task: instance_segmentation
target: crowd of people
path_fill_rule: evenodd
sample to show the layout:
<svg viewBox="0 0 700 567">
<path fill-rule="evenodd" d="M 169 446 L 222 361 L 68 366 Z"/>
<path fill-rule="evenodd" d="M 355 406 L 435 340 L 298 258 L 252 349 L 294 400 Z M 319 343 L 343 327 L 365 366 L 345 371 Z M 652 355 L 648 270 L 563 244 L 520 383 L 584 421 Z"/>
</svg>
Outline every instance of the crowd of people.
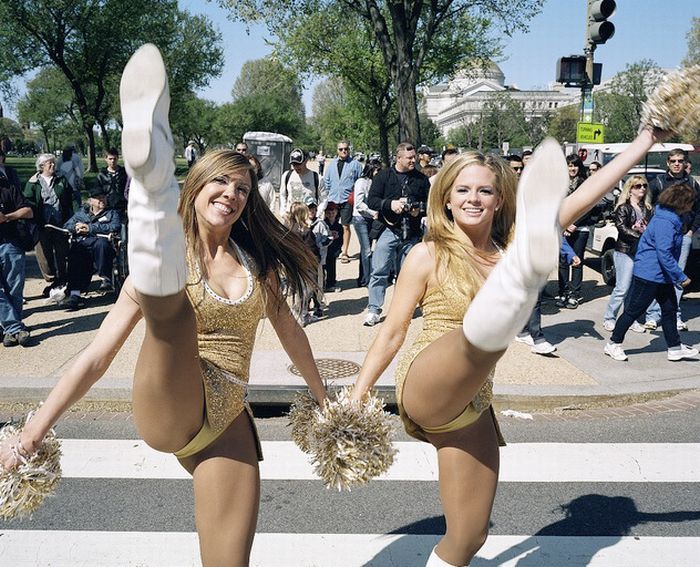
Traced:
<svg viewBox="0 0 700 567">
<path fill-rule="evenodd" d="M 90 252 L 94 266 L 98 253 L 97 224 L 113 227 L 124 220 L 110 192 L 116 187 L 127 204 L 130 275 L 91 345 L 81 353 L 31 419 L 0 443 L 0 467 L 10 473 L 37 452 L 51 427 L 104 373 L 140 319 L 146 325 L 132 388 L 134 424 L 149 447 L 173 454 L 193 477 L 195 517 L 203 565 L 248 565 L 259 510 L 261 446 L 246 398 L 251 359 L 259 320 L 266 316 L 321 409 L 327 398 L 303 325 L 325 310 L 328 291 L 338 291 L 336 261 L 348 263 L 352 226 L 356 226 L 361 250 L 357 283 L 368 287 L 367 327 L 380 324 L 351 393 L 351 407 L 362 406 L 380 375 L 400 352 L 417 305 L 423 312 L 423 329 L 397 362 L 396 399 L 407 434 L 436 447 L 446 532 L 428 557 L 427 567 L 466 566 L 486 541 L 498 481 L 499 448 L 504 442 L 491 404 L 493 368 L 516 335 L 544 355 L 539 308 L 549 276 L 559 266 L 559 305 L 576 308 L 582 299 L 580 269 L 589 211 L 668 132 L 646 125 L 622 153 L 588 177 L 579 156 L 565 157 L 556 141 L 547 138 L 531 155 L 503 157 L 472 152 L 444 151 L 439 173 L 410 142 L 399 143 L 388 168 L 371 160 L 364 165 L 352 158 L 348 141 L 339 141 L 336 157 L 325 162 L 321 177 L 307 167 L 308 155 L 299 147 L 290 152 L 290 171 L 282 176 L 279 209 L 261 188 L 261 163 L 240 144 L 233 150 L 214 150 L 192 158 L 182 191 L 177 183 L 169 118 L 169 88 L 164 63 L 156 46 L 144 45 L 133 56 L 123 72 L 120 88 L 125 176 L 109 170 L 82 211 L 72 211 L 73 187 L 57 172 L 52 155 L 39 155 L 36 172 L 22 190 L 5 164 L 0 169 L 0 259 L 2 267 L 21 251 L 19 223 L 36 222 L 45 278 L 53 285 L 64 282 L 71 297 L 85 285 L 86 272 L 73 273 L 71 268 Z M 671 152 L 668 171 L 647 209 L 643 181 L 630 181 L 616 218 L 641 236 L 634 243 L 622 229 L 620 253 L 634 254 L 631 279 L 620 273 L 623 312 L 613 304 L 606 320 L 616 319 L 605 353 L 622 361 L 624 334 L 656 299 L 671 361 L 698 355 L 697 350 L 680 344 L 677 326 L 678 290 L 689 283 L 680 261 L 698 219 L 698 189 L 677 168 L 686 161 Z M 20 342 L 21 308 L 3 280 L 0 308 L 5 336 Z M 63 229 L 75 237 L 66 249 L 54 236 Z M 382 320 L 386 288 L 393 283 L 396 291 Z"/>
</svg>

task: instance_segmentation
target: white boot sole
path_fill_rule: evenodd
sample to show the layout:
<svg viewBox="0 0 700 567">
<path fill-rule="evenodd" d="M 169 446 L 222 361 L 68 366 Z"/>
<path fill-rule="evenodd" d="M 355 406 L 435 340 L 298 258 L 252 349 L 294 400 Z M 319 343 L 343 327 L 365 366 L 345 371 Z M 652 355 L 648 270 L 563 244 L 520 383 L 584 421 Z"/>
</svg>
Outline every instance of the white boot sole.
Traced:
<svg viewBox="0 0 700 567">
<path fill-rule="evenodd" d="M 122 151 L 125 163 L 133 176 L 140 177 L 143 172 L 148 172 L 152 167 L 152 137 L 155 124 L 168 124 L 169 94 L 167 74 L 159 51 L 153 44 L 145 44 L 135 52 L 125 67 L 120 84 L 120 95 L 122 116 L 124 128 L 122 135 Z M 168 132 L 164 132 L 164 136 L 168 141 L 170 137 Z"/>
<path fill-rule="evenodd" d="M 558 264 L 562 232 L 558 220 L 560 205 L 568 190 L 568 170 L 562 150 L 556 141 L 548 137 L 538 146 L 523 173 L 518 186 L 516 235 L 521 236 L 526 235 L 529 255 L 527 261 L 535 273 L 543 277 L 547 277 Z M 525 226 L 519 226 L 523 222 Z"/>
</svg>

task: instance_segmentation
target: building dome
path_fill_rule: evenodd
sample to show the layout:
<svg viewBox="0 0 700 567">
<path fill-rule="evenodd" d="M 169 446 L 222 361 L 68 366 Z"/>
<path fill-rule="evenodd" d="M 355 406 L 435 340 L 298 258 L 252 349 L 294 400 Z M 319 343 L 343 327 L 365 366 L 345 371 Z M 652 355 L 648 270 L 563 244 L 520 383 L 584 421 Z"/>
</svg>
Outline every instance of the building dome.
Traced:
<svg viewBox="0 0 700 567">
<path fill-rule="evenodd" d="M 475 59 L 473 58 L 468 60 L 454 76 L 452 83 L 460 88 L 464 88 L 468 86 L 484 80 L 492 81 L 502 87 L 505 85 L 505 75 L 497 64 L 491 60 Z"/>
</svg>

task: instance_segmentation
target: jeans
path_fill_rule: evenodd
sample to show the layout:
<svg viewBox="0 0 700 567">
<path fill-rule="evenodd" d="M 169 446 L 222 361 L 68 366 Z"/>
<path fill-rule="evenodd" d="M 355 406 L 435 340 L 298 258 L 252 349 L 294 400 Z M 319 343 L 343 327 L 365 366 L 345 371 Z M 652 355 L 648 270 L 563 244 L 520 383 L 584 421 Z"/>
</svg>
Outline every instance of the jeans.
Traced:
<svg viewBox="0 0 700 567">
<path fill-rule="evenodd" d="M 353 219 L 353 225 L 359 241 L 360 247 L 360 267 L 361 273 L 359 278 L 359 285 L 364 286 L 368 285 L 371 271 L 371 257 L 372 253 L 370 240 L 369 238 L 368 219 L 364 217 L 359 217 L 355 216 Z"/>
<path fill-rule="evenodd" d="M 610 340 L 614 343 L 621 344 L 628 329 L 633 323 L 649 306 L 654 299 L 659 303 L 661 310 L 661 321 L 664 337 L 668 348 L 680 346 L 680 337 L 676 327 L 675 315 L 677 308 L 677 303 L 674 284 L 654 282 L 633 276 L 631 285 L 627 295 L 626 305 L 623 314 L 618 318 Z"/>
<path fill-rule="evenodd" d="M 604 317 L 604 321 L 615 321 L 631 284 L 633 272 L 634 262 L 633 258 L 625 253 L 614 251 L 613 255 L 615 270 L 616 283 L 608 302 Z"/>
<path fill-rule="evenodd" d="M 541 329 L 541 314 L 542 290 L 538 295 L 537 301 L 532 311 L 528 322 L 522 330 L 521 334 L 529 334 L 533 340 L 534 343 L 541 343 L 546 341 Z"/>
<path fill-rule="evenodd" d="M 683 270 L 685 269 L 692 245 L 692 237 L 685 234 L 683 238 L 681 251 L 678 262 L 680 268 Z M 647 321 L 654 321 L 658 323 L 661 318 L 661 310 L 657 301 L 652 302 L 652 303 L 647 311 L 646 318 Z M 683 292 L 682 288 L 676 288 L 677 306 L 677 322 L 682 320 L 680 305 L 680 300 Z"/>
<path fill-rule="evenodd" d="M 67 280 L 67 258 L 69 246 L 67 236 L 63 233 L 49 229 L 40 229 L 40 234 L 39 241 L 35 249 L 37 261 L 43 277 L 48 283 L 65 284 Z"/>
<path fill-rule="evenodd" d="M 68 289 L 72 291 L 87 291 L 93 274 L 95 270 L 102 279 L 112 281 L 112 268 L 115 255 L 114 249 L 109 240 L 95 236 L 88 236 L 72 243 L 68 256 Z"/>
<path fill-rule="evenodd" d="M 25 254 L 23 250 L 11 242 L 0 243 L 0 324 L 6 334 L 14 334 L 26 328 L 22 323 L 23 295 L 25 279 Z"/>
<path fill-rule="evenodd" d="M 404 241 L 387 227 L 378 238 L 371 260 L 372 269 L 368 289 L 369 298 L 368 311 L 380 315 L 384 301 L 390 273 L 395 266 L 401 266 L 410 249 L 419 241 L 418 236 Z"/>
<path fill-rule="evenodd" d="M 583 264 L 585 248 L 590 232 L 581 230 L 576 230 L 570 235 L 565 237 L 573 249 L 575 253 L 581 260 L 580 266 L 570 266 L 566 263 L 560 261 L 558 274 L 559 294 L 562 296 L 568 294 L 572 295 L 577 298 L 581 296 L 581 290 L 583 275 Z"/>
</svg>

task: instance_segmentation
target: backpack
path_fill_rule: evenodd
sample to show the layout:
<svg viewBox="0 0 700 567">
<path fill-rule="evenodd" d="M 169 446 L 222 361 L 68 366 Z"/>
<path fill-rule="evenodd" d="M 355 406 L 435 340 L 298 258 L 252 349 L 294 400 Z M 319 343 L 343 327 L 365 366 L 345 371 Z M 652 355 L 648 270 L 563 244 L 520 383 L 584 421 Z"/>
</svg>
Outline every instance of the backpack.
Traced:
<svg viewBox="0 0 700 567">
<path fill-rule="evenodd" d="M 319 197 L 318 191 L 320 182 L 319 175 L 316 171 L 312 170 L 314 182 L 315 192 L 315 199 L 318 205 Z M 284 188 L 287 192 L 289 179 L 293 170 L 287 170 L 285 174 L 284 181 Z"/>
</svg>

